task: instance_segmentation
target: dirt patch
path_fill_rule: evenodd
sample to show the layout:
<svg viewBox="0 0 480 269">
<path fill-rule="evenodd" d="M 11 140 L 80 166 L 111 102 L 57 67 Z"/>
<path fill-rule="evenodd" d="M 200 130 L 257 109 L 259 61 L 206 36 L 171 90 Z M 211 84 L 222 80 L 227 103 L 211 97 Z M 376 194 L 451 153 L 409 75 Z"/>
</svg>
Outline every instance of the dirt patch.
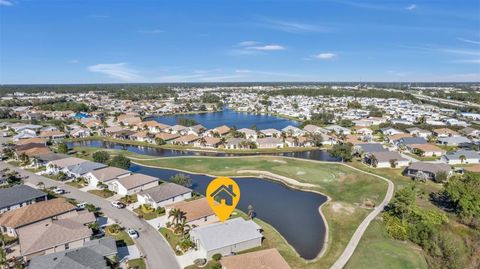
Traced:
<svg viewBox="0 0 480 269">
<path fill-rule="evenodd" d="M 338 213 L 343 213 L 349 215 L 353 214 L 355 212 L 355 208 L 351 206 L 345 205 L 341 203 L 335 202 L 334 201 L 331 205 L 331 208 L 333 212 Z"/>
<path fill-rule="evenodd" d="M 298 171 L 297 170 L 296 175 L 300 175 L 298 176 L 302 175 L 305 175 L 307 173 L 303 171 Z"/>
<path fill-rule="evenodd" d="M 271 160 L 271 162 L 279 163 L 283 164 L 287 164 L 287 162 L 283 160 L 273 159 L 275 160 Z"/>
<path fill-rule="evenodd" d="M 342 173 L 338 173 L 338 174 L 337 178 L 338 182 L 353 181 L 354 181 L 358 178 L 355 175 L 351 174 Z"/>
</svg>

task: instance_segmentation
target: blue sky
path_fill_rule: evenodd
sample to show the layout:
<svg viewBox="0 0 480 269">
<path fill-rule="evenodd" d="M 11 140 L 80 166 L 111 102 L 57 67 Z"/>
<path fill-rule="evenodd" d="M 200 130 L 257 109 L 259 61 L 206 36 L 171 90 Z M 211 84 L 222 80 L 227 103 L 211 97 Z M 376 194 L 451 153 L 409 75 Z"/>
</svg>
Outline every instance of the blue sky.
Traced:
<svg viewBox="0 0 480 269">
<path fill-rule="evenodd" d="M 240 0 L 147 1 L 143 0 L 0 0 L 0 83 L 90 83 L 145 82 L 330 81 L 480 81 L 480 0 L 431 0 L 427 1 L 373 0 L 364 1 L 344 0 Z"/>
</svg>

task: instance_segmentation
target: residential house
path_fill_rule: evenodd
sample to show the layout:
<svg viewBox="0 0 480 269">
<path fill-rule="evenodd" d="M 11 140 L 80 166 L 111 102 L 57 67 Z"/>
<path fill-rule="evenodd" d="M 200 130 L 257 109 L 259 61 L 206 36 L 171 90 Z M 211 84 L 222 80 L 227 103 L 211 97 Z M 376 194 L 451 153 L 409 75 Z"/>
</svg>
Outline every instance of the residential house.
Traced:
<svg viewBox="0 0 480 269">
<path fill-rule="evenodd" d="M 289 147 L 310 147 L 314 146 L 314 142 L 313 142 L 312 138 L 304 136 L 300 136 L 298 137 L 287 137 L 285 140 L 285 144 Z"/>
<path fill-rule="evenodd" d="M 362 155 L 374 152 L 382 152 L 389 151 L 380 143 L 362 143 L 364 144 L 360 144 L 354 145 L 353 150 L 356 154 L 361 155 Z"/>
<path fill-rule="evenodd" d="M 447 163 L 452 165 L 459 164 L 472 164 L 479 163 L 480 161 L 480 155 L 478 152 L 471 150 L 458 150 L 453 152 L 449 152 L 442 156 L 442 160 Z"/>
<path fill-rule="evenodd" d="M 85 176 L 88 173 L 95 170 L 101 169 L 107 167 L 107 165 L 100 163 L 88 161 L 87 161 L 71 165 L 64 168 L 63 171 L 64 172 L 70 177 L 72 177 L 76 178 Z"/>
<path fill-rule="evenodd" d="M 409 165 L 409 160 L 403 157 L 397 152 L 387 151 L 383 151 L 385 152 L 373 152 L 369 153 L 364 156 L 364 163 L 371 166 L 379 168 L 390 168 L 392 167 L 392 163 L 393 161 L 394 167 L 404 167 Z"/>
<path fill-rule="evenodd" d="M 46 168 L 47 166 L 46 172 L 50 174 L 56 174 L 63 170 L 64 169 L 69 166 L 75 165 L 84 162 L 86 162 L 86 160 L 74 157 L 66 157 L 68 158 L 59 159 L 48 162 Z"/>
<path fill-rule="evenodd" d="M 147 121 L 139 123 L 137 126 L 137 128 L 142 129 L 146 129 L 151 133 L 155 134 L 168 130 L 171 126 L 157 122 L 158 121 L 150 120 L 152 121 Z"/>
<path fill-rule="evenodd" d="M 173 183 L 164 183 L 142 191 L 137 194 L 138 201 L 142 204 L 148 204 L 154 208 L 163 207 L 167 205 L 187 199 L 191 198 L 192 190 L 183 186 Z"/>
<path fill-rule="evenodd" d="M 226 140 L 225 144 L 225 148 L 228 149 L 248 149 L 247 143 L 248 145 L 249 141 L 243 138 L 230 138 Z"/>
<path fill-rule="evenodd" d="M 91 136 L 91 131 L 89 129 L 85 128 L 77 128 L 71 131 L 70 132 L 70 136 L 74 138 L 83 138 Z"/>
<path fill-rule="evenodd" d="M 165 206 L 167 215 L 171 210 L 176 209 L 181 211 L 185 213 L 186 223 L 193 227 L 196 227 L 213 223 L 218 222 L 219 220 L 215 213 L 212 209 L 207 200 L 207 198 L 202 198 L 189 201 L 181 201 Z"/>
<path fill-rule="evenodd" d="M 63 159 L 68 158 L 68 155 L 63 154 L 59 154 L 51 152 L 43 154 L 41 154 L 37 155 L 33 160 L 35 167 L 39 168 L 40 167 L 46 167 L 48 163 L 53 161 Z"/>
<path fill-rule="evenodd" d="M 198 140 L 195 141 L 194 144 L 195 147 L 212 148 L 217 148 L 222 142 L 223 141 L 219 138 L 215 137 L 211 137 L 205 136 L 207 137 L 203 137 Z"/>
<path fill-rule="evenodd" d="M 227 135 L 230 131 L 230 127 L 226 126 L 227 125 L 224 125 L 217 127 L 211 130 L 213 133 L 217 133 L 218 135 L 223 136 Z"/>
<path fill-rule="evenodd" d="M 223 269 L 283 269 L 292 269 L 289 265 L 285 260 L 275 248 L 271 248 L 269 249 L 261 250 L 253 252 L 223 257 L 220 261 Z"/>
<path fill-rule="evenodd" d="M 358 134 L 364 136 L 371 136 L 373 135 L 373 131 L 369 128 L 361 126 L 354 126 L 352 128 L 356 134 Z"/>
<path fill-rule="evenodd" d="M 88 172 L 84 177 L 88 182 L 89 186 L 94 187 L 100 186 L 98 185 L 101 184 L 106 184 L 106 185 L 110 184 L 113 180 L 127 176 L 131 175 L 132 173 L 130 171 L 123 169 L 115 167 L 109 167 L 111 166 L 99 169 Z"/>
<path fill-rule="evenodd" d="M 176 139 L 180 137 L 181 136 L 177 134 L 163 133 L 157 133 L 155 136 L 156 139 L 161 139 L 166 143 L 171 143 Z"/>
<path fill-rule="evenodd" d="M 6 188 L 0 188 L 0 214 L 9 211 L 17 209 L 28 205 L 47 200 L 47 195 L 46 193 L 26 185 L 16 185 Z"/>
<path fill-rule="evenodd" d="M 183 135 L 187 134 L 188 130 L 188 127 L 181 125 L 174 125 L 169 128 L 171 134 L 176 134 Z"/>
<path fill-rule="evenodd" d="M 147 189 L 152 188 L 158 185 L 158 178 L 146 175 L 140 174 L 133 174 L 113 180 L 111 184 L 109 184 L 109 189 L 121 195 L 130 195 L 135 194 Z"/>
<path fill-rule="evenodd" d="M 405 147 L 412 153 L 418 154 L 423 157 L 441 156 L 441 155 L 445 154 L 446 151 L 442 149 L 435 145 L 426 143 L 428 144 L 410 144 Z"/>
<path fill-rule="evenodd" d="M 415 127 L 412 128 L 410 128 L 406 129 L 407 133 L 408 133 L 416 137 L 421 137 L 426 139 L 433 134 L 431 132 L 427 130 L 422 129 Z"/>
<path fill-rule="evenodd" d="M 432 131 L 434 135 L 440 138 L 451 137 L 455 137 L 460 135 L 455 131 L 448 128 L 437 128 L 439 129 L 435 129 Z"/>
<path fill-rule="evenodd" d="M 325 129 L 331 132 L 333 132 L 337 134 L 338 135 L 342 134 L 345 135 L 351 134 L 351 133 L 350 129 L 337 125 L 331 125 L 326 127 L 325 128 Z"/>
<path fill-rule="evenodd" d="M 134 140 L 135 141 L 150 143 L 154 143 L 155 141 L 154 136 L 146 131 L 139 131 L 141 132 L 137 132 L 131 135 L 130 134 L 130 139 Z"/>
<path fill-rule="evenodd" d="M 83 247 L 49 254 L 41 256 L 33 257 L 30 261 L 28 269 L 47 269 L 76 268 L 101 269 L 110 268 L 107 260 L 116 260 L 116 256 L 118 252 L 116 242 L 112 237 L 105 237 L 97 240 L 92 240 L 85 242 Z"/>
<path fill-rule="evenodd" d="M 89 241 L 93 233 L 87 224 L 95 222 L 95 217 L 93 213 L 87 211 L 83 211 L 68 217 L 56 219 L 55 218 L 39 223 L 20 228 L 17 230 L 21 255 L 27 261 L 34 257 L 82 247 Z"/>
<path fill-rule="evenodd" d="M 328 130 L 325 129 L 315 125 L 309 124 L 307 125 L 305 125 L 303 129 L 305 131 L 312 134 L 324 134 L 328 133 Z"/>
<path fill-rule="evenodd" d="M 426 178 L 434 180 L 436 176 L 439 172 L 445 172 L 448 178 L 452 171 L 451 166 L 445 163 L 438 163 L 418 162 L 414 162 L 411 164 L 405 169 L 404 174 L 407 176 L 414 177 L 418 176 L 418 173 L 422 173 L 425 174 Z"/>
<path fill-rule="evenodd" d="M 417 144 L 426 144 L 428 143 L 424 138 L 420 137 L 403 137 L 401 138 L 393 141 L 395 145 L 399 146 L 397 147 L 403 147 L 401 146 L 407 147 L 408 145 Z"/>
<path fill-rule="evenodd" d="M 58 131 L 41 131 L 39 137 L 44 138 L 50 140 L 56 140 L 63 139 L 67 136 L 66 135 L 64 132 Z"/>
<path fill-rule="evenodd" d="M 245 220 L 242 218 L 236 218 L 225 221 L 224 223 L 219 223 L 193 228 L 190 232 L 190 237 L 197 246 L 198 250 L 204 258 L 211 259 L 214 254 L 218 253 L 224 256 L 261 246 L 263 236 L 261 233 L 261 227 L 251 220 Z"/>
<path fill-rule="evenodd" d="M 177 138 L 172 141 L 172 144 L 181 145 L 190 145 L 194 143 L 196 141 L 200 139 L 201 138 L 197 136 L 192 134 L 187 135 L 181 136 Z"/>
<path fill-rule="evenodd" d="M 479 138 L 480 136 L 480 130 L 475 129 L 470 127 L 468 127 L 461 129 L 459 132 L 464 135 L 468 137 L 475 138 Z"/>
<path fill-rule="evenodd" d="M 17 141 L 25 139 L 33 138 L 37 137 L 36 132 L 36 131 L 28 129 L 18 132 L 12 139 L 13 141 Z"/>
<path fill-rule="evenodd" d="M 246 128 L 240 128 L 242 129 L 238 129 L 237 132 L 244 134 L 245 138 L 252 141 L 256 140 L 258 137 L 257 132 L 254 130 Z"/>
<path fill-rule="evenodd" d="M 305 133 L 304 132 L 304 131 L 294 126 L 289 125 L 289 126 L 286 127 L 282 129 L 282 132 L 286 134 L 288 136 L 299 136 Z"/>
<path fill-rule="evenodd" d="M 35 203 L 25 206 L 0 214 L 0 231 L 10 236 L 16 237 L 17 235 L 16 230 L 20 228 L 41 222 L 48 221 L 53 218 L 58 218 L 56 219 L 65 218 L 77 214 L 76 207 L 63 198 L 57 198 L 55 199 Z"/>
<path fill-rule="evenodd" d="M 381 128 L 380 130 L 384 135 L 391 136 L 398 134 L 403 134 L 403 132 L 391 127 L 384 127 L 386 128 Z"/>
<path fill-rule="evenodd" d="M 205 133 L 206 129 L 203 125 L 199 124 L 196 125 L 188 127 L 187 135 L 188 134 L 192 134 L 198 136 L 200 136 L 204 131 Z"/>
<path fill-rule="evenodd" d="M 447 137 L 439 137 L 437 140 L 437 144 L 449 146 L 459 146 L 466 145 L 472 142 L 471 141 L 471 140 L 465 137 L 461 136 L 451 136 Z"/>
<path fill-rule="evenodd" d="M 280 131 L 276 129 L 270 128 L 268 129 L 260 130 L 261 135 L 262 134 L 266 137 L 280 137 L 282 133 L 281 131 Z"/>
<path fill-rule="evenodd" d="M 284 146 L 283 139 L 281 138 L 269 137 L 265 137 L 267 138 L 259 138 L 256 140 L 257 148 L 283 148 Z"/>
<path fill-rule="evenodd" d="M 130 138 L 130 136 L 134 135 L 136 132 L 132 130 L 124 129 L 123 129 L 113 132 L 110 133 L 111 136 L 116 139 L 120 139 L 129 140 Z"/>
</svg>

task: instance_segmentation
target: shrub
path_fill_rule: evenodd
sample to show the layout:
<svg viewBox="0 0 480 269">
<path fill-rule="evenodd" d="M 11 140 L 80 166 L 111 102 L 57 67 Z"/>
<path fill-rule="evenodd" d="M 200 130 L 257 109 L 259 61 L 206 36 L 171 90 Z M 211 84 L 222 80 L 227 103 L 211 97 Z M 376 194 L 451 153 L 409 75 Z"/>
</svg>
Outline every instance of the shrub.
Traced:
<svg viewBox="0 0 480 269">
<path fill-rule="evenodd" d="M 219 253 L 217 253 L 213 255 L 212 258 L 214 261 L 219 261 L 222 257 L 223 256 Z"/>
<path fill-rule="evenodd" d="M 92 157 L 95 162 L 106 164 L 110 158 L 110 154 L 108 152 L 104 151 L 98 151 L 94 153 L 93 153 Z"/>
</svg>

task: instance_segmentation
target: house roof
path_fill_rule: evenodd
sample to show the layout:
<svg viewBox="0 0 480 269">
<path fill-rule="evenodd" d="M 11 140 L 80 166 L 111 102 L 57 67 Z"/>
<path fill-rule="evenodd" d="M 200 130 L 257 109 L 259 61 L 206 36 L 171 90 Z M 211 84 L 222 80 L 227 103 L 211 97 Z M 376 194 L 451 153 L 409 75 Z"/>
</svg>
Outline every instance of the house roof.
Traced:
<svg viewBox="0 0 480 269">
<path fill-rule="evenodd" d="M 456 136 L 454 137 L 439 137 L 437 140 L 437 141 L 442 142 L 444 142 L 448 144 L 455 144 L 470 143 L 471 141 L 471 140 L 465 137 L 461 136 Z"/>
<path fill-rule="evenodd" d="M 246 141 L 247 141 L 246 139 L 242 138 L 231 138 L 227 139 L 226 143 L 229 145 L 239 145 L 241 142 Z"/>
<path fill-rule="evenodd" d="M 15 228 L 24 226 L 42 220 L 46 219 L 66 213 L 75 210 L 75 207 L 62 197 L 54 199 L 36 203 L 7 212 L 0 215 L 0 225 L 2 226 Z"/>
<path fill-rule="evenodd" d="M 269 128 L 269 129 L 260 130 L 260 133 L 262 133 L 266 135 L 279 134 L 282 132 L 278 130 L 273 128 Z"/>
<path fill-rule="evenodd" d="M 392 151 L 386 151 L 384 152 L 372 152 L 371 154 L 375 156 L 378 162 L 389 162 L 389 161 L 394 159 L 398 161 L 403 161 L 407 160 L 407 159 L 401 156 L 400 153 Z"/>
<path fill-rule="evenodd" d="M 173 125 L 175 126 L 171 126 L 171 129 L 175 131 L 181 131 L 187 129 L 188 129 L 188 127 L 181 125 Z"/>
<path fill-rule="evenodd" d="M 84 162 L 68 166 L 67 168 L 71 173 L 81 175 L 85 174 L 92 171 L 106 167 L 107 167 L 107 165 L 100 163 L 88 161 L 86 161 Z"/>
<path fill-rule="evenodd" d="M 414 162 L 407 168 L 409 169 L 428 172 L 435 174 L 442 171 L 447 173 L 451 171 L 451 166 L 445 163 L 438 163 L 418 162 Z"/>
<path fill-rule="evenodd" d="M 164 183 L 162 184 L 154 187 L 147 190 L 145 190 L 139 193 L 141 195 L 149 195 L 155 202 L 159 202 L 184 194 L 192 192 L 192 190 L 183 186 L 173 183 Z"/>
<path fill-rule="evenodd" d="M 192 142 L 197 140 L 201 137 L 191 134 L 183 136 L 182 136 L 174 140 L 174 142 Z"/>
<path fill-rule="evenodd" d="M 114 179 L 122 175 L 125 175 L 130 173 L 130 171 L 123 169 L 115 167 L 106 167 L 97 170 L 91 171 L 91 175 L 98 179 L 99 181 L 104 182 Z"/>
<path fill-rule="evenodd" d="M 459 134 L 455 131 L 448 128 L 437 128 L 439 129 L 434 129 L 433 132 L 437 134 L 456 135 L 457 135 Z"/>
<path fill-rule="evenodd" d="M 224 223 L 219 223 L 193 228 L 190 233 L 194 237 L 199 240 L 201 245 L 208 251 L 218 249 L 247 241 L 263 237 L 259 230 L 261 230 L 260 226 L 251 220 L 246 221 L 242 218 L 236 218 L 225 221 Z"/>
<path fill-rule="evenodd" d="M 422 137 L 404 137 L 399 139 L 399 142 L 406 145 L 415 144 L 425 144 L 428 142 Z"/>
<path fill-rule="evenodd" d="M 453 152 L 449 152 L 444 155 L 447 159 L 451 160 L 456 159 L 454 160 L 459 160 L 462 155 L 466 157 L 466 159 L 480 159 L 480 155 L 478 152 L 471 150 L 460 150 Z"/>
<path fill-rule="evenodd" d="M 444 152 L 446 151 L 437 146 L 432 144 L 428 144 L 428 143 L 426 144 L 410 144 L 409 146 L 413 149 L 417 149 L 421 150 L 425 152 Z"/>
<path fill-rule="evenodd" d="M 236 130 L 241 133 L 243 133 L 247 135 L 255 135 L 258 133 L 255 130 L 247 128 L 243 128 Z"/>
<path fill-rule="evenodd" d="M 186 222 L 194 221 L 195 220 L 210 216 L 215 214 L 208 202 L 206 197 L 190 201 L 183 201 L 172 204 L 166 206 L 166 208 L 177 209 L 181 211 L 186 213 Z"/>
<path fill-rule="evenodd" d="M 47 162 L 63 159 L 67 158 L 69 156 L 64 154 L 59 154 L 51 152 L 48 153 L 44 154 L 42 154 L 38 155 L 38 159 L 42 161 Z"/>
<path fill-rule="evenodd" d="M 270 249 L 262 250 L 243 254 L 224 257 L 223 256 L 220 262 L 223 268 L 230 269 L 288 269 L 292 269 L 285 260 L 280 254 L 277 249 L 273 248 Z"/>
<path fill-rule="evenodd" d="M 364 144 L 360 144 L 356 145 L 356 147 L 361 149 L 362 151 L 366 153 L 373 152 L 383 152 L 388 150 L 384 148 L 382 144 L 378 143 L 366 143 Z"/>
<path fill-rule="evenodd" d="M 44 138 L 36 137 L 32 137 L 34 138 L 23 139 L 25 140 L 20 140 L 15 143 L 18 145 L 23 145 L 32 143 L 39 144 L 46 144 L 46 140 Z"/>
<path fill-rule="evenodd" d="M 308 132 L 312 133 L 321 131 L 322 128 L 318 126 L 310 124 L 309 124 L 305 126 L 304 127 L 303 129 Z"/>
<path fill-rule="evenodd" d="M 226 126 L 227 125 L 224 125 L 214 128 L 214 132 L 215 131 L 220 134 L 225 134 L 229 132 L 230 131 L 230 127 Z"/>
<path fill-rule="evenodd" d="M 53 220 L 45 224 L 44 222 L 32 225 L 17 230 L 22 255 L 26 255 L 34 253 L 60 245 L 86 238 L 89 238 L 92 234 L 92 230 L 90 229 L 82 223 L 76 221 L 75 217 Z"/>
<path fill-rule="evenodd" d="M 22 203 L 28 201 L 46 196 L 46 193 L 26 185 L 17 185 L 7 188 L 0 188 L 0 208 L 6 208 L 6 207 Z"/>
<path fill-rule="evenodd" d="M 177 134 L 163 133 L 157 133 L 156 136 L 158 138 L 160 138 L 164 140 L 165 141 L 167 141 L 175 139 L 179 137 L 181 137 Z"/>
<path fill-rule="evenodd" d="M 120 178 L 117 181 L 124 187 L 128 190 L 136 188 L 153 182 L 158 181 L 158 178 L 142 174 L 132 174 L 132 175 Z"/>
<path fill-rule="evenodd" d="M 205 144 L 211 145 L 215 145 L 220 143 L 221 141 L 221 139 L 220 138 L 212 137 L 204 137 L 203 139 L 205 140 Z"/>
<path fill-rule="evenodd" d="M 65 133 L 60 131 L 42 131 L 39 136 L 42 137 L 61 136 L 65 136 Z"/>
<path fill-rule="evenodd" d="M 259 138 L 255 141 L 259 144 L 279 144 L 283 142 L 281 138 L 269 137 L 265 137 L 267 138 Z"/>
<path fill-rule="evenodd" d="M 65 168 L 65 167 L 77 164 L 84 162 L 86 162 L 86 160 L 74 157 L 69 157 L 65 158 L 56 160 L 50 162 L 51 165 L 54 165 L 60 168 Z"/>
</svg>

